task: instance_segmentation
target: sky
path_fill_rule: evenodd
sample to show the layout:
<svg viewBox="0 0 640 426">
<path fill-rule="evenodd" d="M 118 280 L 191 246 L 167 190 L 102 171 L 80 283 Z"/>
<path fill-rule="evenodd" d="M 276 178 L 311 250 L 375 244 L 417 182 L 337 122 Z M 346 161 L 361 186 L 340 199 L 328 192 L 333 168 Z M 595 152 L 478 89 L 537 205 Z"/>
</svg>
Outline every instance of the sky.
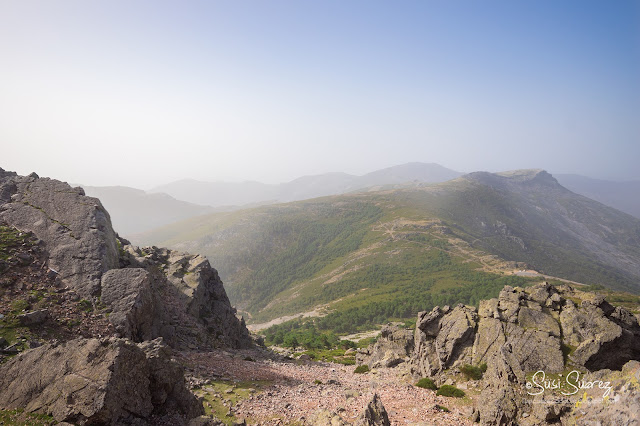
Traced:
<svg viewBox="0 0 640 426">
<path fill-rule="evenodd" d="M 0 168 L 89 185 L 126 185 L 145 189 L 184 178 L 214 181 L 284 182 L 305 175 L 339 171 L 359 175 L 382 168 L 414 161 L 434 162 L 461 172 L 542 168 L 554 173 L 574 173 L 615 180 L 640 179 L 640 1 L 545 0 L 297 1 L 268 0 L 148 1 L 0 0 Z"/>
</svg>

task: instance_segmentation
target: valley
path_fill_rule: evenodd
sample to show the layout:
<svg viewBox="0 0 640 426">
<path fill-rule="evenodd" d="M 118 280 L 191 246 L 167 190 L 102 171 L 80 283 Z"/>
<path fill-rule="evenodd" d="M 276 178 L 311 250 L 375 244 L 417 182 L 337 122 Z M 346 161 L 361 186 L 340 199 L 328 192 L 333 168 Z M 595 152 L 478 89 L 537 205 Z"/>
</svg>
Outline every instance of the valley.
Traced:
<svg viewBox="0 0 640 426">
<path fill-rule="evenodd" d="M 146 245 L 166 245 L 180 250 L 202 252 L 215 264 L 227 287 L 230 299 L 256 329 L 304 316 L 310 318 L 322 329 L 339 333 L 354 333 L 389 321 L 413 318 L 417 312 L 438 305 L 465 303 L 473 305 L 483 298 L 492 297 L 505 285 L 522 286 L 538 278 L 517 272 L 531 268 L 543 275 L 591 285 L 598 284 L 618 290 L 637 292 L 640 273 L 640 220 L 566 190 L 548 173 L 541 171 L 517 171 L 503 174 L 477 173 L 439 184 L 412 184 L 396 187 L 201 216 L 137 235 L 134 241 Z"/>
</svg>

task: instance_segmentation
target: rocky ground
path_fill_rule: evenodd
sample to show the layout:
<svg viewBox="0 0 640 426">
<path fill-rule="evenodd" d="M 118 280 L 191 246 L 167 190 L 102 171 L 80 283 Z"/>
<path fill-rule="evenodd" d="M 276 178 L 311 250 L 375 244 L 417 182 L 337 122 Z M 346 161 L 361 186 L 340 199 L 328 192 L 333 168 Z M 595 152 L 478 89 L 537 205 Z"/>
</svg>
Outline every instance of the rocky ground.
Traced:
<svg viewBox="0 0 640 426">
<path fill-rule="evenodd" d="M 434 391 L 416 387 L 399 377 L 395 369 L 376 369 L 364 374 L 354 374 L 354 366 L 310 361 L 288 360 L 267 354 L 263 351 L 245 350 L 238 352 L 191 352 L 181 354 L 180 361 L 188 366 L 189 379 L 197 394 L 203 397 L 209 413 L 224 409 L 224 420 L 230 422 L 245 419 L 248 424 L 297 424 L 314 423 L 319 411 L 324 410 L 339 414 L 344 421 L 352 423 L 358 417 L 375 393 L 379 395 L 393 425 L 421 424 L 458 425 L 470 424 L 471 403 L 468 398 L 461 399 L 436 396 Z M 451 411 L 446 412 L 442 407 Z"/>
</svg>

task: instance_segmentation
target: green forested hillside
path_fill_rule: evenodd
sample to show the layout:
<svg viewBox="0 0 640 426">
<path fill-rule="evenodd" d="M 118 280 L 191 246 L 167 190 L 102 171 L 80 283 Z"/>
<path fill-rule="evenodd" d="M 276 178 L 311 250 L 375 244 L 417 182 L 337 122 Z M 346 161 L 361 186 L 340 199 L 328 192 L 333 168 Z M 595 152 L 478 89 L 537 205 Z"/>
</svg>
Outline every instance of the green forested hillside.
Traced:
<svg viewBox="0 0 640 426">
<path fill-rule="evenodd" d="M 186 251 L 205 253 L 219 271 L 231 300 L 250 316 L 248 322 L 258 323 L 303 312 L 324 317 L 316 322 L 323 328 L 343 332 L 366 328 L 391 318 L 408 318 L 436 304 L 475 303 L 480 299 L 494 296 L 503 285 L 526 285 L 527 279 L 510 274 L 525 263 L 541 272 L 568 279 L 625 290 L 637 291 L 640 274 L 640 220 L 565 190 L 546 172 L 527 171 L 509 175 L 475 174 L 438 185 L 422 185 L 331 197 L 205 216 L 182 222 L 139 236 L 137 243 L 163 245 Z"/>
</svg>

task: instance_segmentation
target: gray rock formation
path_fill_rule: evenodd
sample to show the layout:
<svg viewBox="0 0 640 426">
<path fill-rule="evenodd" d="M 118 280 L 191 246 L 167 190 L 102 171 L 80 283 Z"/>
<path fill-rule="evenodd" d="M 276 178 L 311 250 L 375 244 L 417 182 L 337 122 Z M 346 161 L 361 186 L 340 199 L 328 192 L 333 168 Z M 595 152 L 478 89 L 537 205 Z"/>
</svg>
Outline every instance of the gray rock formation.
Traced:
<svg viewBox="0 0 640 426">
<path fill-rule="evenodd" d="M 203 256 L 186 254 L 162 248 L 150 247 L 141 248 L 125 245 L 123 259 L 126 269 L 110 272 L 106 277 L 109 282 L 118 283 L 112 288 L 119 288 L 117 294 L 129 293 L 130 302 L 113 305 L 115 315 L 114 320 L 122 323 L 123 336 L 136 340 L 137 336 L 130 325 L 131 321 L 120 319 L 136 317 L 133 311 L 148 309 L 151 313 L 140 316 L 153 320 L 143 324 L 142 332 L 164 337 L 171 346 L 184 348 L 201 347 L 222 347 L 245 348 L 251 346 L 252 342 L 243 320 L 237 319 L 235 309 L 231 306 L 216 270 L 211 267 L 207 259 Z M 143 303 L 141 299 L 147 278 L 150 280 L 151 300 Z M 132 280 L 115 278 L 131 274 L 136 275 L 138 284 L 132 284 Z M 112 278 L 111 272 L 118 272 Z M 136 296 L 140 302 L 134 302 Z M 134 321 L 136 325 L 141 321 Z"/>
<path fill-rule="evenodd" d="M 114 325 L 116 329 L 122 336 L 137 341 L 147 340 L 159 334 L 154 325 L 157 320 L 151 289 L 151 280 L 148 272 L 141 268 L 127 268 L 123 269 L 114 269 L 106 272 L 103 276 L 101 281 L 102 291 L 101 302 L 111 307 L 112 311 L 108 320 Z"/>
<path fill-rule="evenodd" d="M 487 364 L 478 405 L 481 423 L 493 425 L 517 424 L 519 416 L 526 412 L 532 412 L 531 417 L 543 421 L 557 420 L 571 411 L 570 405 L 555 404 L 550 411 L 534 405 L 537 410 L 531 410 L 532 403 L 525 393 L 526 374 L 542 370 L 547 374 L 560 373 L 568 369 L 580 371 L 619 370 L 630 360 L 640 360 L 640 326 L 636 317 L 621 307 L 614 308 L 600 296 L 580 291 L 568 286 L 554 287 L 545 282 L 524 290 L 507 286 L 500 293 L 498 298 L 480 302 L 479 309 L 459 305 L 452 309 L 447 306 L 419 314 L 415 332 L 415 347 L 411 361 L 413 374 L 419 377 L 430 376 L 438 383 L 461 379 L 460 366 Z"/>
<path fill-rule="evenodd" d="M 162 414 L 172 410 L 194 418 L 202 413 L 202 406 L 186 388 L 181 366 L 171 360 L 166 347 L 158 340 L 138 346 L 124 339 L 77 339 L 59 345 L 49 344 L 21 354 L 0 367 L 0 407 L 6 409 L 23 408 L 27 411 L 50 414 L 59 422 L 65 421 L 76 424 L 99 424 L 114 425 L 128 423 L 136 419 L 140 422 L 152 414 Z"/>
<path fill-rule="evenodd" d="M 32 175 L 24 177 L 0 169 L 0 221 L 22 231 L 30 231 L 39 241 L 33 243 L 43 250 L 39 261 L 51 269 L 51 286 L 69 287 L 74 296 L 64 300 L 74 304 L 81 302 L 92 312 L 91 318 L 104 314 L 122 339 L 78 339 L 64 343 L 48 344 L 25 352 L 0 367 L 0 408 L 21 408 L 28 412 L 49 413 L 57 420 L 77 424 L 142 424 L 149 416 L 178 412 L 190 418 L 202 414 L 202 406 L 186 388 L 181 367 L 171 360 L 169 349 L 156 338 L 163 337 L 170 346 L 181 350 L 217 347 L 249 347 L 252 343 L 244 322 L 237 318 L 216 271 L 204 257 L 155 248 L 143 250 L 130 246 L 113 231 L 108 214 L 97 199 L 86 197 L 81 188 L 72 188 L 65 183 Z M 25 313 L 16 318 L 24 325 L 33 327 L 45 321 L 59 321 L 60 310 L 50 309 Z M 100 328 L 87 327 L 87 335 L 100 335 Z M 15 344 L 1 350 L 12 355 L 17 351 Z M 59 289 L 66 294 L 68 289 Z"/>
<path fill-rule="evenodd" d="M 0 175 L 0 220 L 5 222 L 23 231 L 33 232 L 43 243 L 49 254 L 49 267 L 56 271 L 64 283 L 70 286 L 86 299 L 100 293 L 100 280 L 103 273 L 118 266 L 118 254 L 115 235 L 108 214 L 98 199 L 85 196 L 82 188 L 72 188 L 66 183 L 46 178 L 16 176 L 3 171 Z"/>
<path fill-rule="evenodd" d="M 474 309 L 459 305 L 452 309 L 448 305 L 441 309 L 437 307 L 428 313 L 422 311 L 418 316 L 415 334 L 415 350 L 414 357 L 418 371 L 423 376 L 432 376 L 453 366 L 457 366 L 466 360 L 470 359 L 474 339 L 475 327 L 477 320 L 477 314 Z"/>
<path fill-rule="evenodd" d="M 410 330 L 402 329 L 396 326 L 386 326 L 382 328 L 380 337 L 375 344 L 365 349 L 360 349 L 356 355 L 356 361 L 357 365 L 367 364 L 370 368 L 387 367 L 393 367 L 410 360 L 414 344 L 413 334 Z"/>
<path fill-rule="evenodd" d="M 390 422 L 385 408 L 382 403 L 380 398 L 377 393 L 376 393 L 363 412 L 354 424 L 357 426 L 390 426 Z"/>
<path fill-rule="evenodd" d="M 110 310 L 109 320 L 115 327 L 120 336 L 139 342 L 163 336 L 169 345 L 183 349 L 208 346 L 247 347 L 251 345 L 251 339 L 243 321 L 236 318 L 236 311 L 231 306 L 222 283 L 216 271 L 203 256 L 179 253 L 165 249 L 149 248 L 145 251 L 128 245 L 127 241 L 118 238 L 111 226 L 109 215 L 97 199 L 85 196 L 82 188 L 72 188 L 66 183 L 46 178 L 39 178 L 34 174 L 24 177 L 0 169 L 0 220 L 20 230 L 32 232 L 40 241 L 47 253 L 48 265 L 60 279 L 60 284 L 72 288 L 80 297 L 105 306 Z M 31 324 L 44 318 L 38 313 L 25 314 L 22 320 Z"/>
</svg>

